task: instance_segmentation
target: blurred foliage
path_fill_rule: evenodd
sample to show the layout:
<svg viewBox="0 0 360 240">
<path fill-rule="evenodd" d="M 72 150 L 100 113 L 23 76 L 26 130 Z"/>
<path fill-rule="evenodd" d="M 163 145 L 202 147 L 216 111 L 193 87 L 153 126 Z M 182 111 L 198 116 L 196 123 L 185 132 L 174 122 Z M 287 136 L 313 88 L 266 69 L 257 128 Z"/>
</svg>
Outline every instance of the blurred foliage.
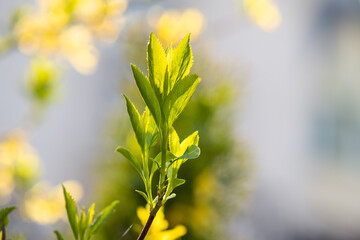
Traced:
<svg viewBox="0 0 360 240">
<path fill-rule="evenodd" d="M 191 101 L 174 125 L 181 139 L 198 130 L 201 137 L 199 146 L 202 150 L 201 156 L 190 164 L 184 164 L 183 168 L 179 173 L 179 177 L 187 179 L 187 184 L 178 188 L 177 197 L 167 202 L 165 212 L 171 227 L 182 223 L 188 228 L 188 233 L 182 238 L 195 240 L 199 239 L 228 239 L 226 235 L 226 224 L 241 208 L 241 200 L 246 194 L 246 189 L 244 185 L 249 167 L 246 161 L 247 155 L 245 147 L 235 138 L 233 121 L 235 112 L 233 104 L 238 93 L 235 86 L 235 81 L 239 81 L 239 75 L 224 63 L 215 61 L 201 46 L 201 42 L 194 41 L 192 45 L 195 53 L 194 71 L 202 77 L 202 81 Z M 96 192 L 102 191 L 102 195 L 97 198 L 102 205 L 112 199 L 119 199 L 124 208 L 106 225 L 100 239 L 120 238 L 129 226 L 136 224 L 135 212 L 138 206 L 144 204 L 143 200 L 133 189 L 143 189 L 141 180 L 137 178 L 136 172 L 126 160 L 112 154 L 107 154 L 119 143 L 134 152 L 140 152 L 135 136 L 131 131 L 131 126 L 127 117 L 124 104 L 121 109 L 113 112 L 106 130 L 108 137 L 101 160 L 96 168 L 97 182 Z M 146 68 L 146 61 L 144 41 L 149 31 L 158 32 L 144 19 L 135 21 L 129 31 L 123 34 L 126 40 L 125 45 L 125 62 L 136 62 L 142 70 Z M 140 96 L 133 84 L 130 72 L 123 72 L 121 93 L 126 90 L 137 106 L 143 104 Z M 140 229 L 135 228 L 128 232 L 122 239 L 135 239 Z"/>
</svg>

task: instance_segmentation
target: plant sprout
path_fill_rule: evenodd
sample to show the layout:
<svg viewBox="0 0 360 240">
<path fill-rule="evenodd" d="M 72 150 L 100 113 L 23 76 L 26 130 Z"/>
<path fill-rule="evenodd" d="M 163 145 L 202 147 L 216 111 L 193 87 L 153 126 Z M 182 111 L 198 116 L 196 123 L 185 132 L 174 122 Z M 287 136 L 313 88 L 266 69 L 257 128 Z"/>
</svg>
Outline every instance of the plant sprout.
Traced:
<svg viewBox="0 0 360 240">
<path fill-rule="evenodd" d="M 145 112 L 141 115 L 129 98 L 125 95 L 126 104 L 132 127 L 141 150 L 141 158 L 139 159 L 123 147 L 119 147 L 115 150 L 120 153 L 129 160 L 141 177 L 144 183 L 145 191 L 135 190 L 144 197 L 150 209 L 150 214 L 148 220 L 138 238 L 140 240 L 145 238 L 154 219 L 160 208 L 170 199 L 176 196 L 173 192 L 175 188 L 185 183 L 186 181 L 177 177 L 180 166 L 189 159 L 196 159 L 200 154 L 200 150 L 198 146 L 199 137 L 197 131 L 190 135 L 181 142 L 173 124 L 179 116 L 189 101 L 201 79 L 196 74 L 189 74 L 193 59 L 191 47 L 189 43 L 190 34 L 186 35 L 176 48 L 168 47 L 165 51 L 161 44 L 154 34 L 151 32 L 148 47 L 147 57 L 148 67 L 148 77 L 143 74 L 135 65 L 131 65 L 136 84 L 143 99 L 146 105 Z M 155 173 L 159 173 L 159 180 L 156 197 L 153 196 L 152 181 Z M 160 152 L 155 156 L 150 156 L 150 149 L 159 141 L 160 145 Z"/>
</svg>

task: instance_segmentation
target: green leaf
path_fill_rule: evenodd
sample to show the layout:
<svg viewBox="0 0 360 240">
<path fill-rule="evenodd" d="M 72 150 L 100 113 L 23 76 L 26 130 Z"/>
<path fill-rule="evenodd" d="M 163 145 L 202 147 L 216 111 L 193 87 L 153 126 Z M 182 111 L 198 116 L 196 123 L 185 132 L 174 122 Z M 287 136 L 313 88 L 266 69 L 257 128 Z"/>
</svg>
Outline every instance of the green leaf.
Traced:
<svg viewBox="0 0 360 240">
<path fill-rule="evenodd" d="M 145 195 L 147 194 L 139 190 L 134 190 L 141 195 L 146 201 L 146 202 L 150 204 L 150 202 L 147 195 Z"/>
<path fill-rule="evenodd" d="M 124 93 L 124 96 L 126 100 L 127 106 L 127 110 L 131 121 L 132 127 L 135 133 L 138 143 L 142 149 L 144 148 L 144 144 L 145 140 L 144 135 L 144 128 L 142 122 L 142 120 L 138 111 L 134 105 L 126 95 Z"/>
<path fill-rule="evenodd" d="M 57 240 L 64 240 L 61 234 L 56 230 L 54 232 L 57 238 Z"/>
<path fill-rule="evenodd" d="M 174 187 L 171 189 L 174 189 L 179 186 L 185 183 L 186 181 L 183 179 L 174 178 L 173 181 L 172 186 Z"/>
<path fill-rule="evenodd" d="M 126 158 L 130 161 L 133 166 L 138 172 L 141 176 L 143 176 L 142 169 L 139 162 L 138 161 L 128 150 L 122 147 L 119 147 L 115 150 L 120 153 Z"/>
<path fill-rule="evenodd" d="M 178 158 L 180 159 L 194 159 L 199 157 L 200 155 L 200 149 L 199 147 L 195 145 L 192 145 L 188 147 L 185 152 L 181 157 Z"/>
<path fill-rule="evenodd" d="M 8 215 L 16 208 L 14 207 L 7 207 L 0 210 L 0 223 L 4 221 L 6 222 Z"/>
<path fill-rule="evenodd" d="M 95 211 L 95 205 L 94 202 L 88 210 L 87 217 L 87 225 L 91 225 L 90 224 L 93 220 L 94 215 Z"/>
<path fill-rule="evenodd" d="M 143 126 L 144 124 L 145 140 L 145 151 L 148 151 L 153 145 L 156 141 L 158 136 L 158 132 L 156 124 L 154 119 L 150 114 L 148 107 L 147 106 L 142 116 Z"/>
<path fill-rule="evenodd" d="M 175 129 L 172 127 L 170 131 L 169 140 L 169 148 L 172 153 L 176 156 L 178 156 L 182 154 L 180 146 L 180 140 L 178 135 Z"/>
<path fill-rule="evenodd" d="M 160 42 L 156 37 L 154 33 L 150 33 L 150 40 L 148 46 L 148 63 L 149 79 L 152 86 L 159 101 L 161 101 L 161 97 L 163 93 L 164 89 L 163 90 L 164 84 L 164 80 L 167 63 L 167 60 L 165 52 Z"/>
<path fill-rule="evenodd" d="M 176 197 L 176 195 L 177 194 L 174 193 L 170 194 L 169 198 L 168 196 L 166 200 L 168 200 L 172 199 Z"/>
<path fill-rule="evenodd" d="M 65 187 L 62 184 L 65 199 L 65 203 L 68 219 L 74 236 L 76 240 L 78 239 L 79 231 L 79 220 L 78 218 L 76 205 L 74 200 L 72 196 L 67 192 Z"/>
<path fill-rule="evenodd" d="M 93 223 L 89 226 L 88 233 L 88 240 L 92 238 L 93 236 L 99 229 L 104 223 L 107 219 L 114 211 L 115 207 L 118 205 L 119 201 L 114 201 L 108 206 L 98 215 Z"/>
<path fill-rule="evenodd" d="M 194 145 L 198 146 L 199 138 L 198 131 L 196 131 L 190 135 L 181 142 L 180 147 L 181 150 L 184 154 L 184 152 L 189 146 Z"/>
<path fill-rule="evenodd" d="M 189 43 L 190 39 L 190 34 L 186 35 L 179 44 L 173 51 L 171 58 L 170 89 L 171 90 L 175 83 L 189 74 L 193 59 L 191 47 Z"/>
<path fill-rule="evenodd" d="M 164 105 L 164 113 L 170 127 L 173 123 L 184 109 L 194 92 L 200 80 L 200 78 L 196 75 L 189 75 L 184 78 L 178 81 L 174 86 L 172 90 L 169 94 L 165 100 Z"/>
<path fill-rule="evenodd" d="M 157 125 L 160 126 L 161 118 L 161 111 L 160 107 L 159 102 L 153 89 L 148 79 L 147 78 L 135 65 L 131 64 L 132 69 L 135 80 L 143 99 L 150 111 L 154 118 Z"/>
<path fill-rule="evenodd" d="M 87 221 L 86 212 L 85 214 L 85 209 L 82 209 L 81 211 L 79 223 L 79 234 L 80 240 L 83 240 L 84 238 L 85 232 L 88 226 Z"/>
</svg>

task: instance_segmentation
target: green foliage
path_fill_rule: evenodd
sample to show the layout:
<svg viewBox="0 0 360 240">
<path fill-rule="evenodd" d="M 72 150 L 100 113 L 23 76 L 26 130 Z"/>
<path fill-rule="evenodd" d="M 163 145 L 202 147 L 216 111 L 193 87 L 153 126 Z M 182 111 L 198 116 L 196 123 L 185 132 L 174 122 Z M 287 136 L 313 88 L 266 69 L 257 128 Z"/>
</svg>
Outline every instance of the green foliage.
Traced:
<svg viewBox="0 0 360 240">
<path fill-rule="evenodd" d="M 78 214 L 77 207 L 75 202 L 72 196 L 67 192 L 65 187 L 63 185 L 63 189 L 65 201 L 65 205 L 70 226 L 72 230 L 75 240 L 91 240 L 98 231 L 101 226 L 105 223 L 108 218 L 114 211 L 116 206 L 118 205 L 119 201 L 115 201 L 101 211 L 94 220 L 95 208 L 95 204 L 91 205 L 87 212 L 83 207 L 81 211 L 79 216 Z M 58 240 L 63 240 L 62 235 L 58 231 L 54 231 L 55 234 Z"/>
<path fill-rule="evenodd" d="M 7 207 L 0 210 L 0 223 L 1 225 L 4 221 L 5 226 L 7 226 L 9 221 L 8 219 L 8 215 L 14 210 L 15 210 L 15 207 Z"/>
<path fill-rule="evenodd" d="M 141 118 L 139 112 L 128 97 L 124 95 L 131 124 L 138 143 L 141 149 L 141 159 L 137 159 L 129 151 L 122 147 L 118 147 L 116 151 L 119 152 L 130 161 L 140 175 L 145 185 L 145 192 L 136 190 L 147 202 L 152 210 L 156 202 L 154 201 L 152 187 L 152 180 L 156 171 L 159 171 L 159 176 L 158 199 L 162 200 L 159 204 L 163 204 L 169 199 L 170 195 L 175 188 L 186 181 L 177 178 L 177 173 L 181 165 L 188 159 L 196 159 L 200 154 L 200 148 L 197 146 L 199 137 L 196 131 L 196 140 L 191 141 L 187 140 L 174 151 L 174 147 L 168 148 L 169 142 L 175 142 L 170 138 L 170 132 L 176 132 L 172 125 L 184 109 L 194 92 L 200 80 L 197 75 L 188 75 L 192 64 L 192 51 L 189 43 L 190 35 L 186 36 L 174 50 L 170 45 L 165 52 L 159 40 L 151 32 L 148 47 L 148 69 L 149 77 L 146 77 L 135 65 L 131 65 L 136 84 L 143 99 L 147 107 Z M 160 137 L 161 152 L 153 159 L 150 155 L 150 151 L 152 146 L 156 141 L 158 134 Z M 181 149 L 185 150 L 180 153 Z"/>
<path fill-rule="evenodd" d="M 176 198 L 166 203 L 165 214 L 171 225 L 184 224 L 188 229 L 187 235 L 182 239 L 201 240 L 229 239 L 227 235 L 228 223 L 243 207 L 241 199 L 246 198 L 246 183 L 250 169 L 248 151 L 244 144 L 239 139 L 238 131 L 234 131 L 234 115 L 239 114 L 238 107 L 233 104 L 240 94 L 239 82 L 244 81 L 238 66 L 233 66 L 224 60 L 220 62 L 215 58 L 209 55 L 208 48 L 202 48 L 203 44 L 198 42 L 193 47 L 197 60 L 191 71 L 198 74 L 204 79 L 197 89 L 190 101 L 174 124 L 176 131 L 179 145 L 185 138 L 198 130 L 201 137 L 199 144 L 201 151 L 199 158 L 189 164 L 183 164 L 179 170 L 177 178 L 186 179 L 186 183 L 175 189 Z M 120 199 L 123 204 L 128 206 L 119 213 L 112 217 L 97 236 L 100 240 L 115 239 L 122 239 L 127 240 L 136 239 L 139 229 L 133 224 L 137 221 L 135 216 L 136 208 L 143 203 L 144 197 L 134 192 L 133 188 L 142 190 L 142 181 L 125 158 L 109 153 L 115 144 L 119 143 L 131 151 L 137 159 L 141 159 L 141 155 L 126 112 L 120 110 L 113 112 L 105 130 L 108 141 L 103 146 L 103 151 L 97 165 L 101 170 L 96 172 L 97 191 L 102 191 L 102 195 L 98 197 L 99 204 L 105 204 L 113 199 Z M 148 30 L 140 29 L 138 33 L 128 38 L 129 43 L 124 61 L 138 63 L 142 69 L 146 69 L 146 57 L 143 51 L 142 42 L 146 39 Z M 137 94 L 138 89 L 133 85 L 127 83 L 133 80 L 129 78 L 130 74 L 124 71 L 121 80 L 121 85 L 136 106 L 140 109 L 142 102 L 141 95 Z M 161 154 L 158 154 L 159 144 L 153 147 L 150 157 L 150 163 L 155 162 L 161 163 Z M 121 238 L 129 225 L 134 225 L 131 231 Z M 169 138 L 169 148 L 174 149 L 171 142 L 173 138 Z M 173 192 L 168 198 L 168 200 L 175 196 Z M 169 150 L 167 159 L 172 158 Z M 157 180 L 157 170 L 153 181 Z"/>
</svg>

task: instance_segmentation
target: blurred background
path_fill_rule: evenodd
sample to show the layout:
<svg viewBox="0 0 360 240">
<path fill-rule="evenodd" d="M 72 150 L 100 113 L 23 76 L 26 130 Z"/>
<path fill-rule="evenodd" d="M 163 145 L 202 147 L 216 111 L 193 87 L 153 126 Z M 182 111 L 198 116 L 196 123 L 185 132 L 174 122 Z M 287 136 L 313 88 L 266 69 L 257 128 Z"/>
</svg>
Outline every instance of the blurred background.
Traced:
<svg viewBox="0 0 360 240">
<path fill-rule="evenodd" d="M 175 124 L 181 138 L 199 129 L 201 157 L 188 162 L 178 174 L 188 182 L 177 189 L 177 197 L 167 203 L 160 227 L 151 239 L 164 240 L 180 239 L 203 240 L 221 239 L 278 240 L 344 240 L 360 239 L 360 6 L 359 0 L 224 0 L 220 1 L 190 0 L 15 0 L 0 2 L 0 207 L 16 205 L 17 209 L 10 219 L 9 234 L 12 239 L 55 239 L 52 230 L 59 229 L 69 234 L 60 184 L 64 184 L 80 204 L 88 207 L 94 201 L 98 210 L 117 199 L 121 202 L 96 239 L 135 239 L 141 229 L 144 201 L 133 189 L 142 189 L 141 180 L 125 159 L 113 151 L 120 144 L 132 149 L 136 142 L 132 132 L 121 93 L 126 92 L 140 108 L 143 104 L 130 71 L 130 61 L 146 71 L 146 46 L 150 32 L 154 32 L 165 46 L 176 43 L 190 31 L 194 57 L 192 72 L 203 78 L 190 104 Z"/>
</svg>

